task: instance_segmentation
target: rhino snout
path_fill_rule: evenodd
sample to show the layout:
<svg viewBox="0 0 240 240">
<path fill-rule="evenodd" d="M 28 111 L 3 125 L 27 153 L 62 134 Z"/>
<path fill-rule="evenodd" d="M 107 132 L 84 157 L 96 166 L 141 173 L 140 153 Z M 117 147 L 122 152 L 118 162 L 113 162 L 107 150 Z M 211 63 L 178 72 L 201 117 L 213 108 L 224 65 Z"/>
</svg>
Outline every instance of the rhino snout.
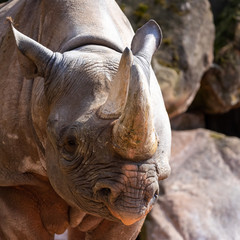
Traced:
<svg viewBox="0 0 240 240">
<path fill-rule="evenodd" d="M 114 217 L 120 220 L 126 225 L 130 225 L 141 219 L 145 217 L 150 210 L 151 210 L 153 205 L 156 201 L 158 197 L 159 193 L 159 188 L 158 181 L 156 180 L 144 184 L 136 179 L 135 180 L 131 179 L 126 186 L 121 183 L 117 183 L 113 181 L 105 181 L 103 180 L 96 183 L 93 190 L 95 197 L 97 201 L 103 202 L 110 212 Z M 133 184 L 138 183 L 139 184 Z"/>
</svg>

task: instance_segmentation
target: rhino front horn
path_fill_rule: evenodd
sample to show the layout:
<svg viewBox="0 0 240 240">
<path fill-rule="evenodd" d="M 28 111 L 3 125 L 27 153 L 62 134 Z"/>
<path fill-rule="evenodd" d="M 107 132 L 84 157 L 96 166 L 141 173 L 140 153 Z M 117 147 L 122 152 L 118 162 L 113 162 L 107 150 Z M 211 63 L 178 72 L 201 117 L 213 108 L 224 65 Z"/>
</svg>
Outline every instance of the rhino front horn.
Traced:
<svg viewBox="0 0 240 240">
<path fill-rule="evenodd" d="M 101 118 L 110 119 L 118 118 L 113 128 L 113 147 L 118 154 L 127 159 L 140 160 L 151 158 L 156 151 L 158 142 L 156 133 L 154 127 L 153 117 L 151 107 L 151 99 L 149 87 L 149 83 L 151 82 L 150 71 L 150 63 L 153 55 L 160 45 L 162 37 L 161 29 L 155 21 L 151 20 L 138 30 L 133 38 L 131 45 L 132 51 L 126 48 L 121 59 L 116 77 L 113 82 L 113 85 L 107 101 L 100 110 L 99 114 Z M 136 57 L 133 65 L 133 55 Z"/>
<path fill-rule="evenodd" d="M 128 96 L 126 105 L 122 115 L 115 124 L 113 128 L 113 146 L 116 152 L 126 159 L 141 160 L 146 159 L 152 157 L 155 152 L 157 148 L 157 136 L 155 132 L 152 113 L 151 108 L 151 97 L 149 93 L 149 89 L 146 77 L 144 73 L 141 68 L 137 65 L 133 65 L 131 69 L 131 77 Z"/>
<path fill-rule="evenodd" d="M 106 119 L 116 119 L 120 117 L 125 107 L 128 94 L 129 83 L 130 79 L 130 72 L 133 61 L 133 56 L 131 51 L 129 48 L 125 48 L 125 49 L 121 57 L 117 73 L 113 80 L 110 92 L 108 98 L 106 102 L 99 110 L 98 114 L 101 118 Z"/>
</svg>

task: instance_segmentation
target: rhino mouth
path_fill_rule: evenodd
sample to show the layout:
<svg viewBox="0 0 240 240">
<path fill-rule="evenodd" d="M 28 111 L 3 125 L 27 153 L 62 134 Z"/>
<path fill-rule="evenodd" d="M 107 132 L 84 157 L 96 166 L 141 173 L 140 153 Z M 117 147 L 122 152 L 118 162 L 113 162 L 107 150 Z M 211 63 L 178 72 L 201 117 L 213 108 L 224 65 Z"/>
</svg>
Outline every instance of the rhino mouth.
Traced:
<svg viewBox="0 0 240 240">
<path fill-rule="evenodd" d="M 88 174 L 85 179 L 85 181 L 79 180 L 79 170 L 74 174 L 71 172 L 69 184 L 73 182 L 76 183 L 68 188 L 71 190 L 72 202 L 75 206 L 83 211 L 95 216 L 104 218 L 113 221 L 121 221 L 124 225 L 129 225 L 133 224 L 146 216 L 152 208 L 158 197 L 159 188 L 158 179 L 158 174 L 156 165 L 153 161 L 146 163 L 124 163 L 120 166 L 111 165 L 104 169 L 100 164 L 97 174 L 96 172 L 96 168 L 93 168 L 92 172 L 88 170 Z M 85 169 L 81 168 L 82 171 L 86 172 Z"/>
<path fill-rule="evenodd" d="M 149 204 L 148 203 L 146 207 L 146 204 L 139 203 L 137 200 L 135 205 L 129 206 L 119 207 L 118 204 L 115 203 L 114 205 L 108 204 L 106 204 L 108 209 L 113 216 L 118 219 L 125 225 L 131 225 L 145 217 L 153 207 L 153 203 Z"/>
<path fill-rule="evenodd" d="M 158 197 L 159 188 L 157 178 L 153 176 L 147 176 L 147 173 L 131 171 L 130 175 L 136 177 L 130 178 L 126 177 L 125 179 L 119 182 L 114 181 L 110 179 L 101 181 L 96 184 L 93 190 L 96 201 L 105 205 L 110 214 L 116 219 L 120 220 L 124 225 L 130 225 L 138 221 L 146 216 L 152 208 Z"/>
<path fill-rule="evenodd" d="M 98 196 L 98 200 L 103 204 L 104 204 L 107 209 L 111 214 L 113 218 L 120 220 L 124 225 L 131 225 L 145 217 L 149 212 L 152 208 L 158 197 L 158 193 L 156 192 L 152 198 L 150 200 L 143 196 L 142 198 L 136 198 L 133 196 L 131 197 L 122 195 L 117 197 L 117 199 L 112 199 L 111 194 L 109 189 L 104 189 L 102 193 Z M 140 190 L 138 191 L 137 192 L 135 188 L 134 194 L 135 196 L 139 195 Z"/>
</svg>

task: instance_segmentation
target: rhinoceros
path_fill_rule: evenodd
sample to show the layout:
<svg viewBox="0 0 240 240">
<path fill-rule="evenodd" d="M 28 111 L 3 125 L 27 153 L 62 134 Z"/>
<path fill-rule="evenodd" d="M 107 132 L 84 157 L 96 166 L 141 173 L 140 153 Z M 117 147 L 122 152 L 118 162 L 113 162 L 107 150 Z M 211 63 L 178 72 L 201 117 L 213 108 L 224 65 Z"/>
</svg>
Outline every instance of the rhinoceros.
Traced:
<svg viewBox="0 0 240 240">
<path fill-rule="evenodd" d="M 156 22 L 152 19 L 134 33 L 129 22 L 114 0 L 86 0 L 13 0 L 0 5 L 0 94 L 1 98 L 0 111 L 0 239 L 53 239 L 55 234 L 61 234 L 68 228 L 69 239 L 119 239 L 128 240 L 137 238 L 145 217 L 152 207 L 159 193 L 159 181 L 168 177 L 170 170 L 169 163 L 171 140 L 170 125 L 159 86 L 151 66 L 151 58 L 161 43 L 162 33 Z M 5 17 L 11 17 L 14 21 L 8 24 Z"/>
</svg>

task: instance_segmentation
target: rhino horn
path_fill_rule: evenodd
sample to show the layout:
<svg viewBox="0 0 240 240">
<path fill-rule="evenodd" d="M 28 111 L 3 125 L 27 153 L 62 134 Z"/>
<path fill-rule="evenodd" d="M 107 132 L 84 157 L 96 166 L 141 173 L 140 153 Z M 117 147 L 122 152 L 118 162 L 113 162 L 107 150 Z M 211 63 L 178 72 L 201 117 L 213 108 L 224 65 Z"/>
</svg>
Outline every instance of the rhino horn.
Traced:
<svg viewBox="0 0 240 240">
<path fill-rule="evenodd" d="M 32 78 L 36 76 L 44 76 L 47 65 L 52 57 L 53 56 L 53 52 L 39 43 L 28 37 L 23 34 L 14 28 L 13 24 L 11 22 L 11 25 L 14 36 L 18 50 L 18 56 L 22 72 L 27 78 Z"/>
<path fill-rule="evenodd" d="M 132 41 L 131 47 L 133 53 L 136 58 L 136 63 L 131 68 L 129 88 L 127 100 L 123 113 L 116 122 L 113 128 L 113 147 L 117 153 L 121 155 L 123 158 L 139 160 L 150 158 L 156 151 L 158 143 L 157 135 L 154 128 L 154 121 L 151 106 L 151 99 L 149 87 L 151 83 L 150 64 L 152 57 L 154 53 L 160 45 L 162 36 L 161 29 L 155 21 L 151 20 L 139 29 L 137 31 Z"/>
<path fill-rule="evenodd" d="M 121 116 L 116 122 L 113 128 L 113 146 L 116 152 L 122 156 L 123 158 L 140 160 L 151 157 L 155 153 L 157 146 L 157 135 L 155 134 L 152 111 L 151 110 L 150 96 L 147 81 L 144 81 L 145 76 L 141 68 L 137 65 L 133 65 L 131 69 L 131 78 L 126 106 L 125 107 L 124 112 Z"/>
<path fill-rule="evenodd" d="M 117 73 L 113 80 L 110 92 L 107 100 L 104 105 L 100 108 L 98 113 L 101 118 L 106 119 L 115 119 L 120 117 L 125 107 L 126 102 L 128 94 L 129 83 L 130 79 L 130 72 L 133 61 L 133 56 L 131 51 L 129 48 L 125 48 L 125 49 L 121 57 Z"/>
</svg>

